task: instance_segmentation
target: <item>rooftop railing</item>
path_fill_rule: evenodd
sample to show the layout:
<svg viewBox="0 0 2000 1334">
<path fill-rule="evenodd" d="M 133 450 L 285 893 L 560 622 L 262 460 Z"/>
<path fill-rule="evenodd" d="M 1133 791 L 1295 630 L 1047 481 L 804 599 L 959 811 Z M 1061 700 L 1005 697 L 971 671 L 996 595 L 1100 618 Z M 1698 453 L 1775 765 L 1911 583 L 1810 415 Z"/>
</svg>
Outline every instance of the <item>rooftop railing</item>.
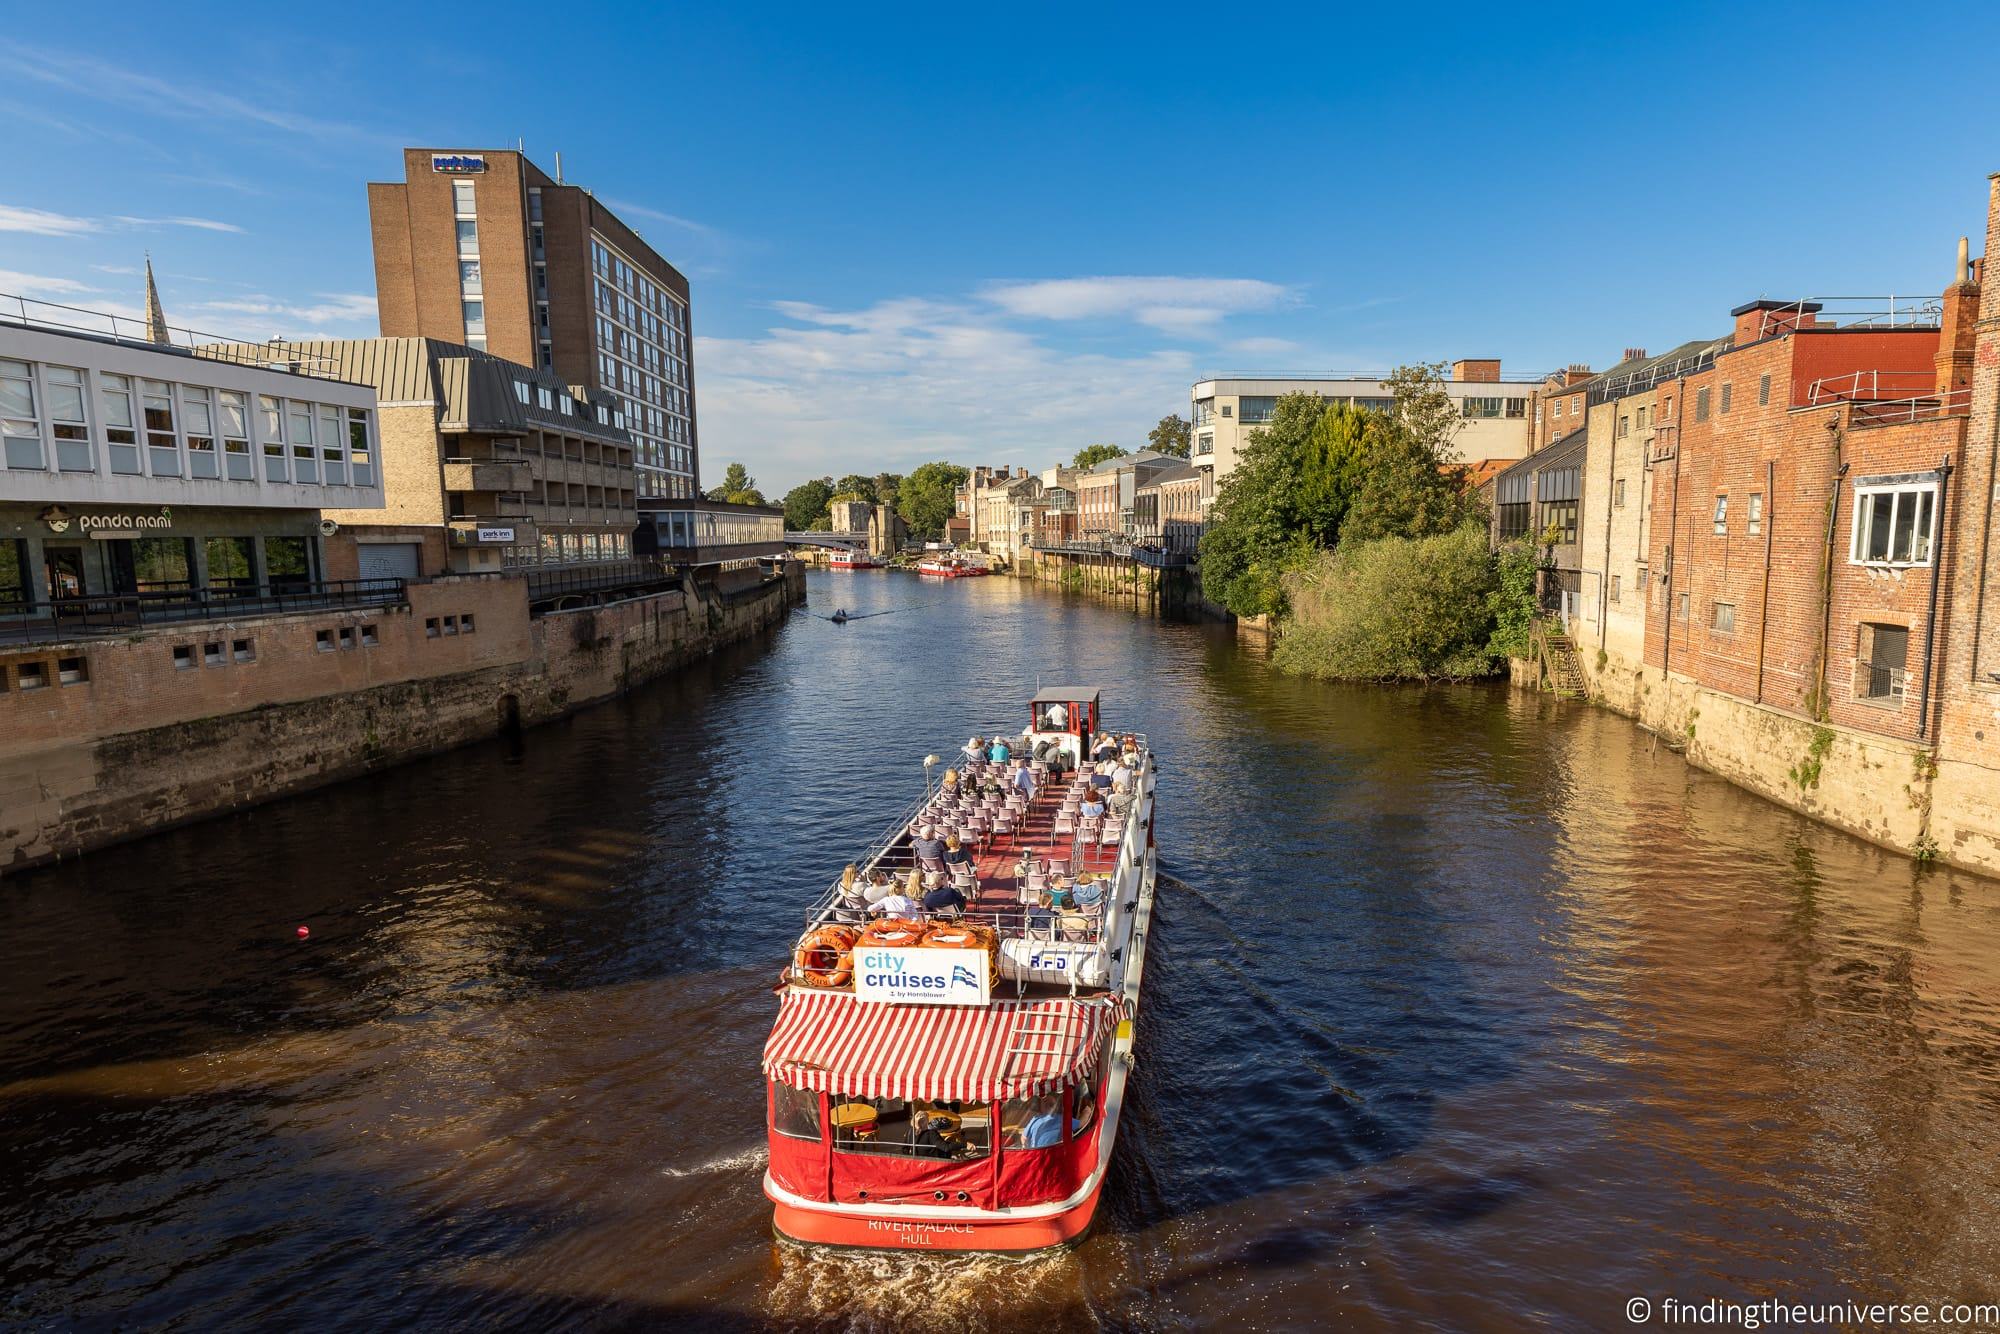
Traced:
<svg viewBox="0 0 2000 1334">
<path fill-rule="evenodd" d="M 1970 416 L 1972 389 L 1968 386 L 1937 393 L 1897 399 L 1861 400 L 1853 402 L 1848 425 L 1855 428 L 1893 425 L 1940 418 Z"/>
<path fill-rule="evenodd" d="M 1855 371 L 1844 375 L 1822 377 L 1810 383 L 1805 396 L 1807 405 L 1816 406 L 1826 402 L 1843 401 L 1901 399 L 1921 397 L 1935 386 L 1936 377 L 1934 371 L 1868 369 Z"/>
<path fill-rule="evenodd" d="M 1942 299 L 1936 296 L 1825 296 L 1805 298 L 1760 312 L 1759 338 L 1793 330 L 1820 331 L 1835 329 L 1932 329 L 1942 325 Z"/>
<path fill-rule="evenodd" d="M 172 325 L 153 327 L 143 318 L 43 301 L 9 293 L 0 293 L 0 322 L 202 357 L 222 362 L 327 379 L 339 379 L 335 361 L 307 354 L 285 340 L 273 338 L 266 342 L 244 342 L 239 338 Z"/>
</svg>

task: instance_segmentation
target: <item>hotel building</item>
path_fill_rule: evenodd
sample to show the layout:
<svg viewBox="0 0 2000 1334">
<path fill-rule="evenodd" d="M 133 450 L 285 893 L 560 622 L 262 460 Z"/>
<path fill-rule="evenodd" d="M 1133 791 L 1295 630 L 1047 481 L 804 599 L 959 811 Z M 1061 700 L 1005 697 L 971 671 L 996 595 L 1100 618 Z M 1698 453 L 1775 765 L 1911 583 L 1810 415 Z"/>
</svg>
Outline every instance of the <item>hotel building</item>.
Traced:
<svg viewBox="0 0 2000 1334">
<path fill-rule="evenodd" d="M 615 394 L 621 406 L 617 423 L 634 444 L 640 498 L 698 496 L 698 447 L 687 279 L 589 191 L 545 174 L 518 151 L 411 148 L 404 152 L 405 181 L 368 185 L 381 333 L 388 338 L 433 338 L 555 373 L 565 384 Z"/>
</svg>

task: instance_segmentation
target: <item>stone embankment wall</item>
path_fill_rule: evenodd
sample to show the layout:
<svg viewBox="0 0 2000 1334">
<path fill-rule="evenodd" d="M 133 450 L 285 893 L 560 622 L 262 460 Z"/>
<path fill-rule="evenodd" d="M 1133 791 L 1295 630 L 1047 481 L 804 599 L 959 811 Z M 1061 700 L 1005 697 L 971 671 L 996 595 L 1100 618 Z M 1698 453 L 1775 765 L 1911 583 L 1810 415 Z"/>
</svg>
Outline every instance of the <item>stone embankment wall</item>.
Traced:
<svg viewBox="0 0 2000 1334">
<path fill-rule="evenodd" d="M 1203 598 L 1198 573 L 1194 567 L 1177 570 L 1158 569 L 1112 555 L 1050 553 L 1024 553 L 1011 568 L 1013 574 L 1073 591 L 1086 593 L 1142 611 L 1179 618 L 1200 617 L 1222 620 L 1231 619 L 1227 611 Z"/>
<path fill-rule="evenodd" d="M 530 618 L 518 581 L 451 577 L 410 585 L 408 606 L 150 630 L 134 636 L 0 652 L 0 875 L 368 772 L 523 726 L 545 722 L 634 686 L 777 623 L 804 594 L 803 572 L 792 567 L 785 578 L 728 598 L 672 592 Z"/>
<path fill-rule="evenodd" d="M 1598 663 L 1594 654 L 1580 654 L 1593 701 L 1633 718 L 1684 753 L 1690 762 L 1787 807 L 1910 856 L 1930 857 L 1985 874 L 2000 875 L 2000 772 L 1977 762 L 1938 755 L 1925 743 L 1882 736 L 1754 702 L 1615 656 Z M 1537 676 L 1531 664 L 1515 662 L 1514 683 L 1532 687 Z"/>
</svg>

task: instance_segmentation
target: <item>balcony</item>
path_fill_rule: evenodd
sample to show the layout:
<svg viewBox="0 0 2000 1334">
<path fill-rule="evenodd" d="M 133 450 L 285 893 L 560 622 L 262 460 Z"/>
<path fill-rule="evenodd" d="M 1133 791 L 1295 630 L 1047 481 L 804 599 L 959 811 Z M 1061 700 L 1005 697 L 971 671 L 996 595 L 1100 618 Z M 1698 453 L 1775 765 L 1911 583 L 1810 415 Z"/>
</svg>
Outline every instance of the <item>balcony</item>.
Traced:
<svg viewBox="0 0 2000 1334">
<path fill-rule="evenodd" d="M 235 622 L 260 617 L 401 604 L 407 601 L 405 580 L 397 578 L 285 583 L 65 597 L 35 605 L 0 601 L 0 643 L 47 643 L 89 636 L 133 633 L 146 628 L 217 621 Z"/>
<path fill-rule="evenodd" d="M 532 468 L 525 459 L 492 460 L 477 460 L 466 458 L 447 458 L 443 466 L 443 482 L 445 490 L 453 492 L 526 492 L 533 488 L 535 480 Z"/>
</svg>

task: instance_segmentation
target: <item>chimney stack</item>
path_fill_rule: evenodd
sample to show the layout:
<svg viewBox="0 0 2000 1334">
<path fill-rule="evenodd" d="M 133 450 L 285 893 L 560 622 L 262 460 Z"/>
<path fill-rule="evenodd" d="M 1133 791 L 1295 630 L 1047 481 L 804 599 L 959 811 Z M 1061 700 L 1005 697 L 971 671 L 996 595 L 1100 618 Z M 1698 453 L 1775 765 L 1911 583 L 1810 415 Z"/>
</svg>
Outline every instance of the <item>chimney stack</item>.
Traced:
<svg viewBox="0 0 2000 1334">
<path fill-rule="evenodd" d="M 1974 337 L 1980 301 L 1980 286 L 1972 279 L 1969 261 L 1969 238 L 1961 237 L 1958 242 L 1955 281 L 1943 292 L 1941 324 L 1938 350 L 1934 358 L 1936 392 L 1942 396 L 1971 384 L 1974 361 Z"/>
<path fill-rule="evenodd" d="M 1734 346 L 1740 348 L 1763 339 L 1783 335 L 1799 329 L 1813 328 L 1816 324 L 1816 313 L 1823 308 L 1821 303 L 1809 301 L 1786 302 L 1764 299 L 1759 299 L 1734 308 L 1730 313 L 1735 319 Z"/>
<path fill-rule="evenodd" d="M 1641 347 L 1629 347 L 1623 350 L 1622 360 L 1627 362 L 1643 360 L 1648 356 L 1645 348 Z"/>
<path fill-rule="evenodd" d="M 1501 363 L 1499 359 L 1459 359 L 1451 363 L 1451 380 L 1459 382 L 1497 382 L 1500 378 Z"/>
</svg>

